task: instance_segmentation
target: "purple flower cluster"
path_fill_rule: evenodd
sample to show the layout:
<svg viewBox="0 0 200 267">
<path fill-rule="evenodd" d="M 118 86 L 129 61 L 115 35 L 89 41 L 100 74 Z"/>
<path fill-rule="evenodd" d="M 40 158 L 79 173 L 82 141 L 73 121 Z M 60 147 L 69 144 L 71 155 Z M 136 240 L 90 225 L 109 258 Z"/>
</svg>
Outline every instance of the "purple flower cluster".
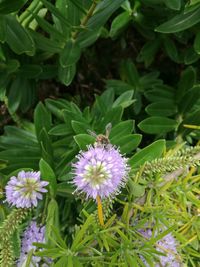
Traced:
<svg viewBox="0 0 200 267">
<path fill-rule="evenodd" d="M 36 247 L 34 246 L 33 245 L 34 242 L 44 243 L 45 241 L 45 226 L 41 227 L 37 226 L 36 222 L 34 221 L 32 221 L 25 231 L 23 237 L 22 241 L 21 252 L 20 257 L 17 264 L 18 267 L 21 267 L 26 265 L 27 257 L 28 253 L 32 250 L 35 251 Z M 36 256 L 32 256 L 31 263 L 30 267 L 37 266 L 37 267 L 42 266 L 48 266 L 46 265 L 41 265 L 41 257 Z"/>
<path fill-rule="evenodd" d="M 157 256 L 159 259 L 159 263 L 157 263 L 156 262 L 155 267 L 159 267 L 161 266 L 166 267 L 170 266 L 171 267 L 181 267 L 180 257 L 177 252 L 177 242 L 175 238 L 169 233 L 161 239 L 157 241 L 156 245 L 156 249 L 157 251 L 162 253 L 166 255 L 164 256 L 161 255 Z M 142 230 L 139 232 L 144 236 L 149 239 L 152 235 L 152 231 L 153 230 L 149 229 L 144 230 L 146 231 Z M 149 267 L 149 266 L 143 257 L 141 257 L 147 267 Z"/>
<path fill-rule="evenodd" d="M 117 149 L 110 145 L 109 147 L 96 147 L 90 146 L 87 151 L 81 151 L 77 157 L 78 161 L 73 165 L 74 169 L 74 180 L 73 182 L 77 187 L 76 191 L 78 191 L 86 193 L 86 196 L 94 199 L 98 196 L 104 198 L 111 196 L 119 192 L 119 188 L 123 185 L 126 180 L 129 169 L 127 163 L 127 159 L 123 157 Z"/>
<path fill-rule="evenodd" d="M 38 199 L 42 199 L 42 193 L 48 192 L 47 191 L 44 187 L 48 185 L 48 182 L 40 180 L 40 172 L 28 172 L 22 171 L 18 173 L 17 177 L 13 176 L 8 183 L 5 188 L 6 190 L 6 201 L 10 204 L 17 207 L 18 208 L 30 208 L 34 205 L 36 207 L 38 203 Z"/>
</svg>

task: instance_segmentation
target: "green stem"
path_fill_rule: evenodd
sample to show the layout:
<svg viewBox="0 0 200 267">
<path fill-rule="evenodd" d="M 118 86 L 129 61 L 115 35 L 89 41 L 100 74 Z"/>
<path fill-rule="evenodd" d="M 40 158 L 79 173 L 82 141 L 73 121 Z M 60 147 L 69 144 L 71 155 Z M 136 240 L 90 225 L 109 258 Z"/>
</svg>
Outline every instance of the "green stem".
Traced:
<svg viewBox="0 0 200 267">
<path fill-rule="evenodd" d="M 94 0 L 88 11 L 86 15 L 83 19 L 80 25 L 80 28 L 85 28 L 86 25 L 89 20 L 92 16 L 96 7 L 98 3 L 98 1 Z M 77 37 L 79 33 L 79 31 L 77 31 L 72 34 L 72 38 L 75 40 Z"/>
</svg>

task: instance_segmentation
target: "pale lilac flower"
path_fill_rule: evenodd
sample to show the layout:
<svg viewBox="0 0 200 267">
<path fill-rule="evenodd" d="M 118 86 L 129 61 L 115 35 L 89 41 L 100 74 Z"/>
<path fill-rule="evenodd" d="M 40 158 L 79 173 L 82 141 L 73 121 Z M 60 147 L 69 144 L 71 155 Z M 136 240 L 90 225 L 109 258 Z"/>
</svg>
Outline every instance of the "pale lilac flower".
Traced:
<svg viewBox="0 0 200 267">
<path fill-rule="evenodd" d="M 17 177 L 13 176 L 8 183 L 5 188 L 6 190 L 6 201 L 10 204 L 17 207 L 18 208 L 30 208 L 34 205 L 36 207 L 38 203 L 38 199 L 42 199 L 42 194 L 40 193 L 46 193 L 47 191 L 44 187 L 49 184 L 48 183 L 48 182 L 40 180 L 40 172 L 28 172 L 22 171 L 18 173 Z"/>
<path fill-rule="evenodd" d="M 159 263 L 157 263 L 153 266 L 158 267 L 162 266 L 165 267 L 181 267 L 182 265 L 181 266 L 180 256 L 178 255 L 177 248 L 177 242 L 175 238 L 173 237 L 171 233 L 169 233 L 161 239 L 157 241 L 155 247 L 157 251 L 162 253 L 166 255 L 165 256 L 159 255 L 157 255 L 158 260 L 159 258 Z M 144 230 L 140 230 L 139 232 L 145 237 L 149 239 L 152 237 L 152 231 L 151 229 L 148 229 Z M 141 257 L 146 266 L 149 267 L 148 263 L 146 261 L 143 257 Z"/>
<path fill-rule="evenodd" d="M 36 222 L 34 221 L 32 221 L 25 231 L 22 239 L 21 252 L 20 257 L 17 263 L 17 266 L 19 267 L 26 266 L 27 257 L 29 252 L 33 249 L 33 253 L 36 249 L 36 247 L 32 244 L 35 242 L 40 243 L 44 243 L 45 241 L 45 226 L 37 226 Z M 41 257 L 36 256 L 32 256 L 31 261 L 30 267 L 49 266 L 47 265 L 41 265 Z"/>
<path fill-rule="evenodd" d="M 105 198 L 113 195 L 119 192 L 119 188 L 124 185 L 129 171 L 129 168 L 127 164 L 127 159 L 120 154 L 119 150 L 110 145 L 106 147 L 102 146 L 98 147 L 89 146 L 87 151 L 81 151 L 77 157 L 78 161 L 73 165 L 74 169 L 74 178 L 73 182 L 77 187 L 76 191 L 78 191 L 86 193 L 86 196 L 94 199 L 98 196 Z"/>
</svg>

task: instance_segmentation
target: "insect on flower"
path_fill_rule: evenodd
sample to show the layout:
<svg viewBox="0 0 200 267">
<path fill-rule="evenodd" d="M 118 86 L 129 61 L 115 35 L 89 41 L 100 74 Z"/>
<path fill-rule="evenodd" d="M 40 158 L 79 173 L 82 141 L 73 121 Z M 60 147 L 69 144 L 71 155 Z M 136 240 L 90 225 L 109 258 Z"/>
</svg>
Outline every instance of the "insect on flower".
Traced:
<svg viewBox="0 0 200 267">
<path fill-rule="evenodd" d="M 109 147 L 110 142 L 109 140 L 109 136 L 112 126 L 112 125 L 110 122 L 109 125 L 108 123 L 106 127 L 106 131 L 105 135 L 101 134 L 97 135 L 97 134 L 89 130 L 88 131 L 89 134 L 96 138 L 96 142 L 95 142 L 94 146 L 99 147 L 103 147 L 101 146 L 108 147 Z"/>
<path fill-rule="evenodd" d="M 73 163 L 74 171 L 74 177 L 73 182 L 76 187 L 76 191 L 83 193 L 85 193 L 87 198 L 92 198 L 97 201 L 99 210 L 101 207 L 101 199 L 112 197 L 120 192 L 120 188 L 125 185 L 127 178 L 129 170 L 130 169 L 127 163 L 127 159 L 120 153 L 119 149 L 111 144 L 108 138 L 111 128 L 111 124 L 106 125 L 106 135 L 97 135 L 93 133 L 91 134 L 96 137 L 96 141 L 94 145 L 88 146 L 88 151 L 82 151 L 76 156 L 78 160 L 74 165 Z"/>
</svg>

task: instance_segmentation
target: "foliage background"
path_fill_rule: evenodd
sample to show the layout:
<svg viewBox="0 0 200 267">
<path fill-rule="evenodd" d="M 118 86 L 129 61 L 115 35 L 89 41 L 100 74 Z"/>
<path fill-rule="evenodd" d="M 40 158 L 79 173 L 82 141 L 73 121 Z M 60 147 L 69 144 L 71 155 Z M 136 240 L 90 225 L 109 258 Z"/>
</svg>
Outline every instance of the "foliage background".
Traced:
<svg viewBox="0 0 200 267">
<path fill-rule="evenodd" d="M 147 226 L 159 229 L 164 225 L 168 228 L 163 233 L 173 232 L 179 243 L 179 250 L 184 266 L 198 266 L 199 258 L 199 199 L 198 148 L 190 151 L 189 147 L 197 144 L 199 137 L 198 127 L 186 125 L 200 125 L 200 95 L 199 72 L 200 38 L 199 24 L 200 20 L 200 1 L 162 0 L 127 1 L 121 0 L 58 0 L 54 1 L 40 0 L 24 0 L 12 1 L 0 0 L 0 94 L 1 106 L 0 123 L 1 127 L 0 146 L 0 182 L 2 193 L 7 180 L 22 169 L 40 170 L 43 179 L 50 182 L 49 193 L 32 216 L 46 224 L 47 232 L 46 237 L 47 243 L 38 254 L 54 258 L 54 266 L 145 266 L 141 258 L 141 254 L 151 266 L 155 266 L 156 257 L 155 238 L 146 241 L 137 231 Z M 130 158 L 131 173 L 126 187 L 113 203 L 104 203 L 107 223 L 105 229 L 101 228 L 97 219 L 96 204 L 91 201 L 82 201 L 71 193 L 75 190 L 69 182 L 72 178 L 71 165 L 79 151 L 96 140 L 88 134 L 88 129 L 103 134 L 109 121 L 113 124 L 109 140 Z M 1 202 L 0 211 L 0 218 L 2 222 L 11 210 Z M 14 237 L 19 239 L 24 225 Z M 20 253 L 20 242 L 16 248 L 16 257 Z M 148 165 L 150 170 L 145 172 Z"/>
</svg>

